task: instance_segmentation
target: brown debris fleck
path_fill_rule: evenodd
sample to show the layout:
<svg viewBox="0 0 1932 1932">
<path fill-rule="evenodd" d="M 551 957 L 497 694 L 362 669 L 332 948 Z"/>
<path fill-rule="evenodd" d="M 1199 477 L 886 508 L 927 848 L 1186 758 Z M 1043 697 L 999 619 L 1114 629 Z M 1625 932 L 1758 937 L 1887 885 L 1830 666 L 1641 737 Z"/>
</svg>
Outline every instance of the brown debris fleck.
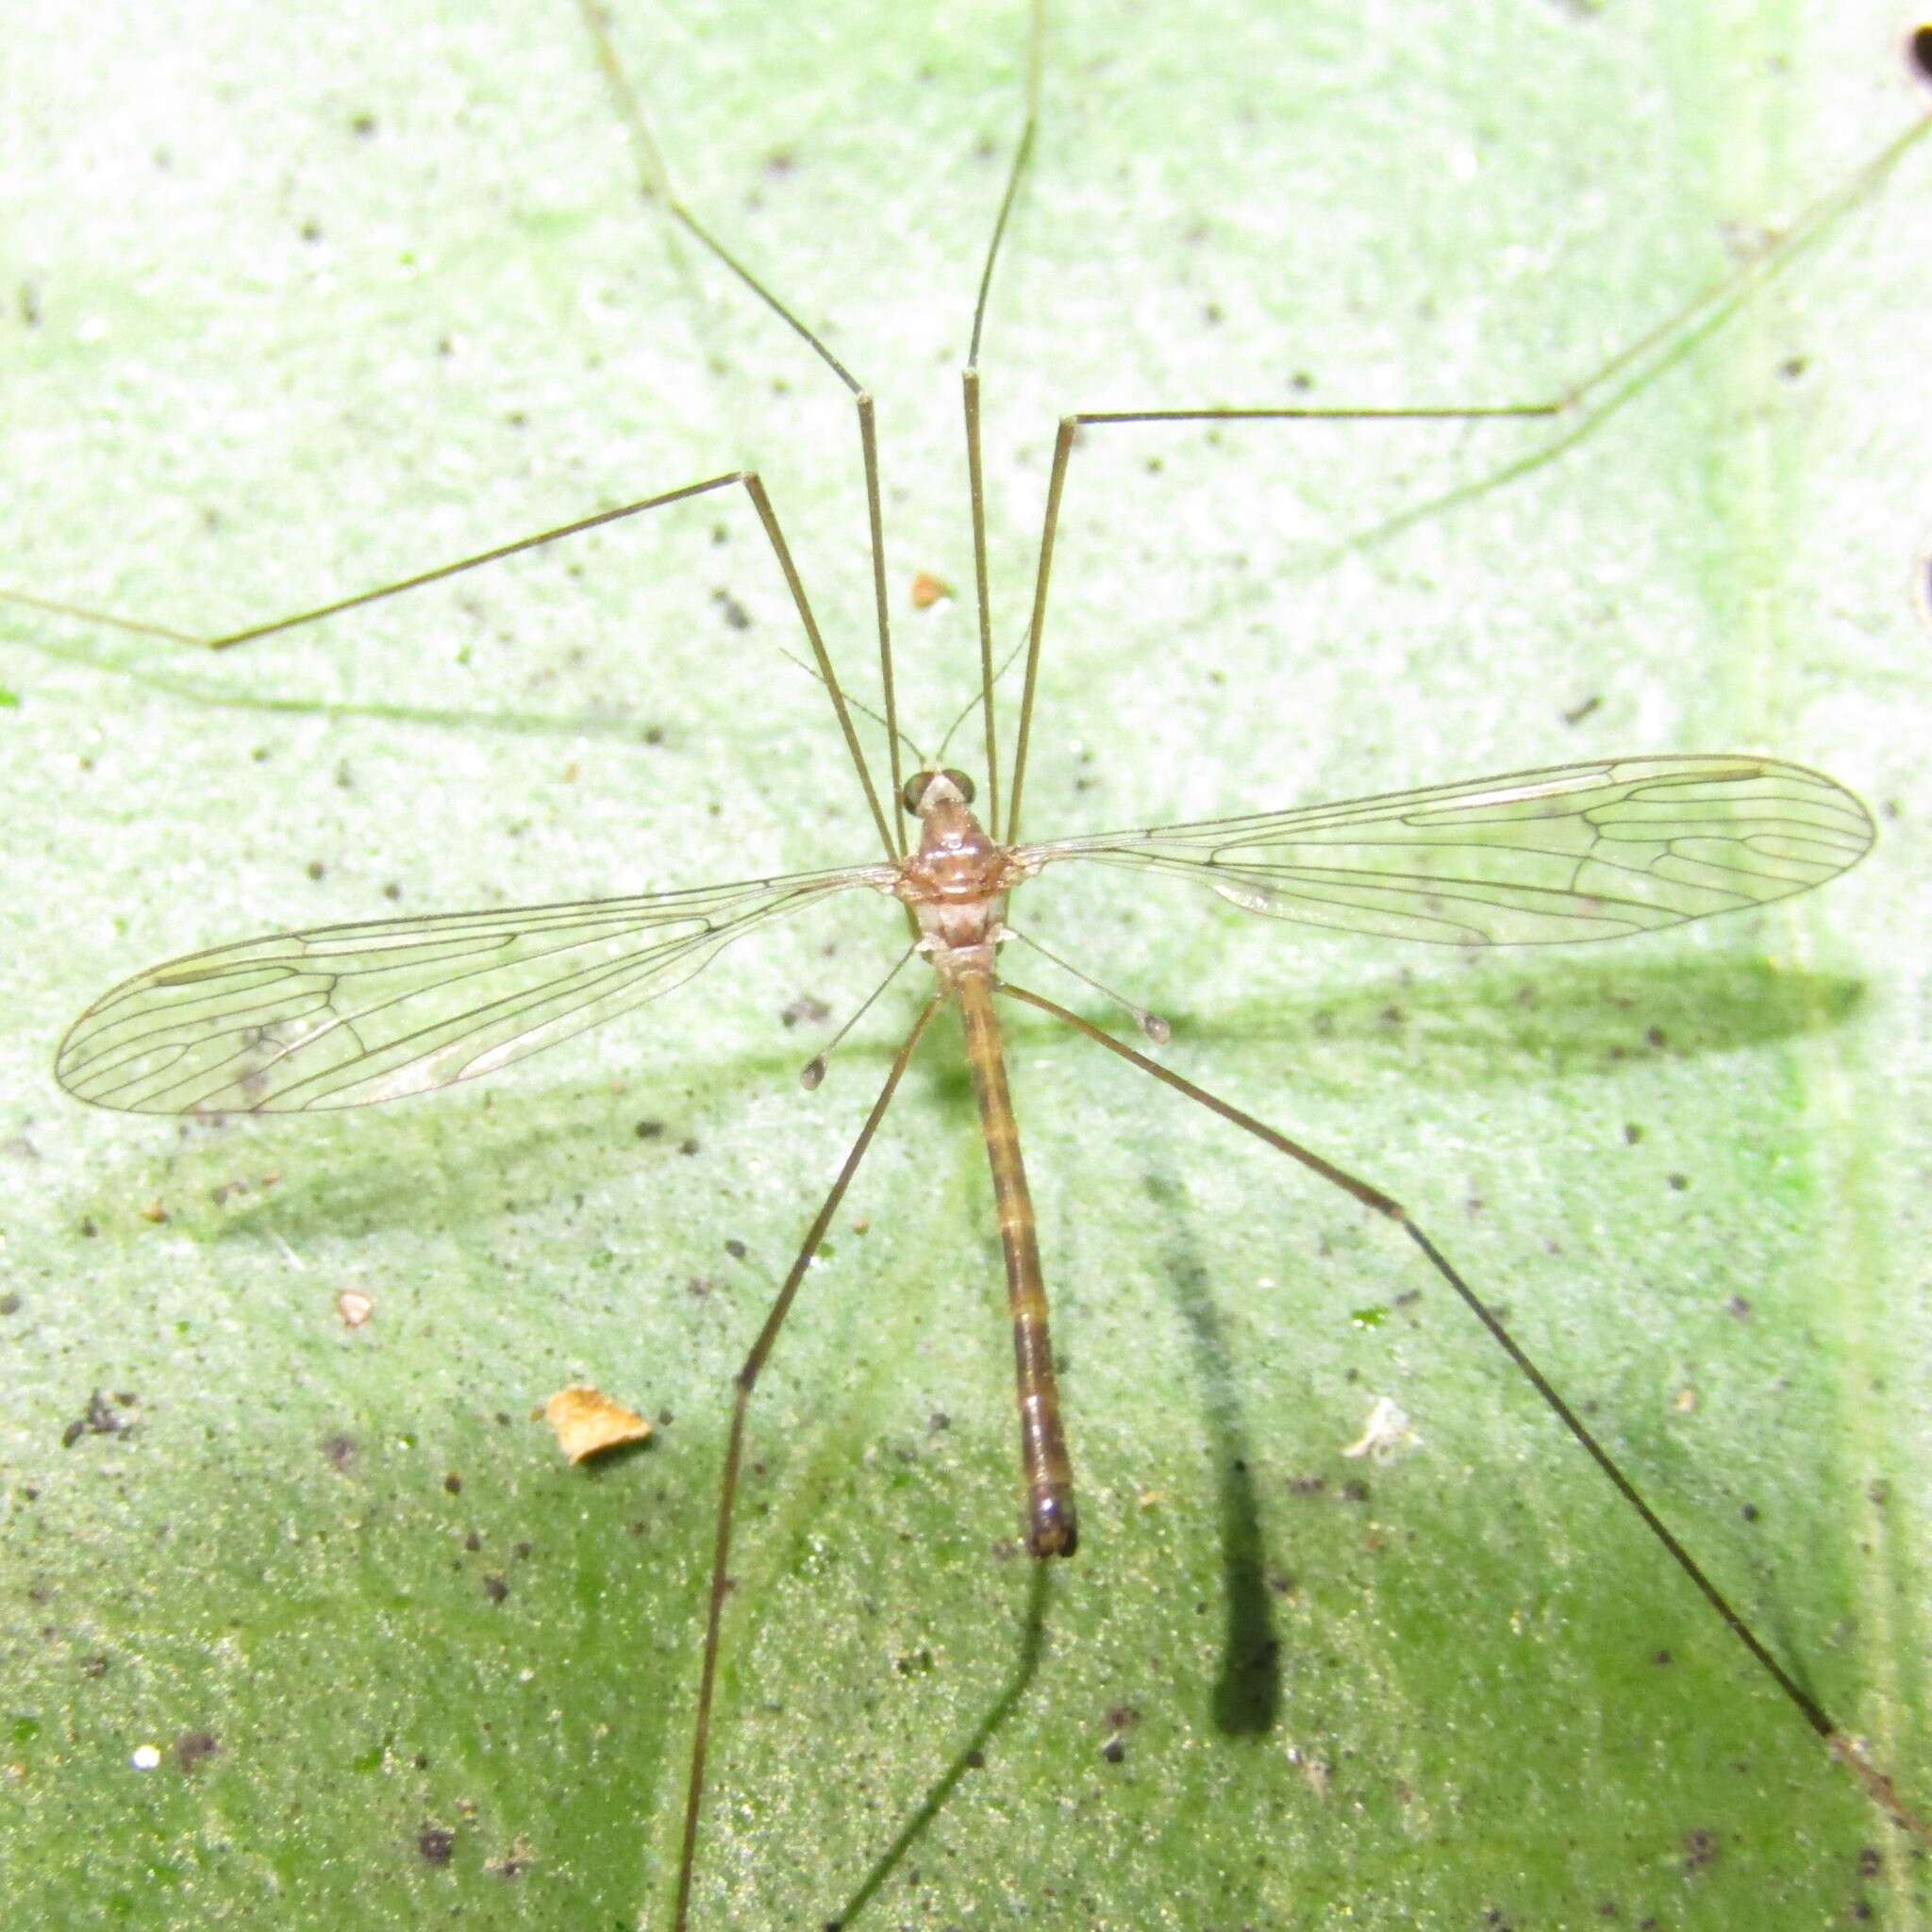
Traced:
<svg viewBox="0 0 1932 1932">
<path fill-rule="evenodd" d="M 616 1446 L 649 1440 L 653 1427 L 641 1415 L 588 1385 L 571 1385 L 552 1395 L 538 1413 L 549 1424 L 568 1459 L 574 1464 Z"/>
</svg>

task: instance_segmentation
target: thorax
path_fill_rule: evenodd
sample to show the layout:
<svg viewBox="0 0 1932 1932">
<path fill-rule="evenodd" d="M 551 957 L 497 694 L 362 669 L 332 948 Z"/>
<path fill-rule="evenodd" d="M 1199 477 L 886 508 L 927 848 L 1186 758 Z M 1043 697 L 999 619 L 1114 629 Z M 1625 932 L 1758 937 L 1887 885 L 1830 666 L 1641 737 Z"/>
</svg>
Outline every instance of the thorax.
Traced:
<svg viewBox="0 0 1932 1932">
<path fill-rule="evenodd" d="M 920 846 L 902 862 L 894 891 L 915 913 L 921 932 L 920 947 L 944 980 L 965 970 L 991 973 L 994 950 L 1006 936 L 1000 923 L 1007 892 L 1031 874 L 1013 850 L 991 839 L 966 804 L 943 799 L 923 812 Z"/>
</svg>

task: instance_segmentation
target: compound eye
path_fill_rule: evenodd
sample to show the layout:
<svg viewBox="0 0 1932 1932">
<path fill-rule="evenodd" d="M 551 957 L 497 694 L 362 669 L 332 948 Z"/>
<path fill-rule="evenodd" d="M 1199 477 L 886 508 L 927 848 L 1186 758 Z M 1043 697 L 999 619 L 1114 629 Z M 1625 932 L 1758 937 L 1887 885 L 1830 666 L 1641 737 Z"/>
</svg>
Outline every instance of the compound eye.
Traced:
<svg viewBox="0 0 1932 1932">
<path fill-rule="evenodd" d="M 974 788 L 969 776 L 957 770 L 949 768 L 941 771 L 925 770 L 915 774 L 906 781 L 901 793 L 901 803 L 908 814 L 916 818 L 921 815 L 925 797 L 934 783 L 942 779 L 957 793 L 962 802 L 971 805 L 974 796 Z"/>
</svg>

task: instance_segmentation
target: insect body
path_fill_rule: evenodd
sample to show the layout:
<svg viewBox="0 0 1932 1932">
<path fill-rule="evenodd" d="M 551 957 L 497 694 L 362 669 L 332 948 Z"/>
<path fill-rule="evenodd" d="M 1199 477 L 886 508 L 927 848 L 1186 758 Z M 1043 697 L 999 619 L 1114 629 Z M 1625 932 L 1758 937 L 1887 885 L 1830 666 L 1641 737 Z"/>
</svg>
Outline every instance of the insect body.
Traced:
<svg viewBox="0 0 1932 1932">
<path fill-rule="evenodd" d="M 1008 1279 L 1026 1491 L 1025 1543 L 1034 1557 L 1073 1556 L 1078 1537 L 1071 1465 L 1063 1434 L 1036 1231 L 991 1002 L 996 950 L 1006 937 L 999 922 L 1007 894 L 1034 870 L 1024 856 L 1002 847 L 985 832 L 970 809 L 972 787 L 962 774 L 949 771 L 916 774 L 905 787 L 904 802 L 923 823 L 919 850 L 905 863 L 896 891 L 913 909 L 923 932 L 920 947 L 929 958 L 942 991 L 958 1000 L 992 1174 L 995 1207 Z"/>
<path fill-rule="evenodd" d="M 924 770 L 906 782 L 903 803 L 922 822 L 918 849 L 895 862 L 647 898 L 330 927 L 217 949 L 142 974 L 90 1008 L 62 1042 L 56 1069 L 78 1097 L 142 1111 L 280 1111 L 380 1101 L 482 1075 L 619 1010 L 673 991 L 735 938 L 829 894 L 870 887 L 908 906 L 937 982 L 739 1374 L 727 1450 L 679 1883 L 679 1924 L 688 1912 L 747 1402 L 808 1267 L 936 1008 L 957 1002 L 992 1177 L 1013 1326 L 1028 1550 L 1037 1557 L 1074 1555 L 1079 1537 L 1037 1239 L 992 1001 L 996 989 L 1051 1013 L 1403 1226 L 1813 1728 L 1903 1821 L 1910 1816 L 1823 1707 L 1786 1673 L 1434 1242 L 1394 1199 L 1041 996 L 998 980 L 1007 899 L 1044 868 L 1078 860 L 1195 883 L 1252 912 L 1281 920 L 1467 946 L 1611 939 L 1775 901 L 1838 875 L 1867 851 L 1873 828 L 1861 803 L 1828 777 L 1770 758 L 1725 756 L 1609 760 L 1216 822 L 1008 846 L 977 821 L 963 774 Z"/>
<path fill-rule="evenodd" d="M 233 644 L 699 495 L 750 505 L 780 566 L 879 830 L 885 857 L 824 871 L 600 900 L 318 925 L 217 948 L 145 971 L 90 1006 L 59 1046 L 57 1074 L 78 1098 L 138 1112 L 201 1116 L 316 1111 L 426 1093 L 474 1079 L 677 990 L 725 948 L 778 919 L 845 894 L 874 893 L 908 908 L 935 982 L 737 1377 L 711 1565 L 708 1614 L 677 1877 L 677 1924 L 688 1922 L 708 1798 L 706 1773 L 748 1401 L 779 1329 L 936 1009 L 958 1007 L 999 1217 L 1018 1369 L 1026 1544 L 1037 1557 L 1072 1555 L 1079 1537 L 1038 1245 L 1000 1041 L 999 1003 L 1013 1000 L 1061 1022 L 1335 1186 L 1406 1237 L 1469 1307 L 1809 1725 L 1902 1823 L 1910 1815 L 1825 1708 L 1786 1673 L 1437 1244 L 1394 1198 L 1002 974 L 1014 896 L 1074 863 L 1141 896 L 1188 885 L 1244 912 L 1294 924 L 1467 948 L 1624 938 L 1772 903 L 1827 881 L 1857 861 L 1873 837 L 1865 808 L 1834 780 L 1776 758 L 1746 755 L 1601 758 L 1356 800 L 1187 824 L 1024 841 L 1018 826 L 1058 519 L 1078 432 L 1176 421 L 1220 427 L 1239 421 L 1560 419 L 1576 406 L 1578 391 L 1523 405 L 1350 409 L 1303 406 L 1093 412 L 1063 419 L 1055 444 L 1016 741 L 1007 746 L 993 720 L 998 681 L 982 620 L 986 800 L 982 821 L 963 774 L 928 765 L 905 784 L 900 801 L 921 823 L 916 850 L 887 818 L 770 497 L 756 472 L 730 472 L 208 642 Z M 975 366 L 965 387 L 975 543 L 984 576 Z M 885 722 L 895 774 L 899 751 L 880 593 Z M 878 504 L 869 395 L 858 414 L 875 517 Z M 657 189 L 702 244 L 739 267 L 658 181 Z M 1859 175 L 1858 187 L 1875 182 L 1916 130 Z"/>
</svg>

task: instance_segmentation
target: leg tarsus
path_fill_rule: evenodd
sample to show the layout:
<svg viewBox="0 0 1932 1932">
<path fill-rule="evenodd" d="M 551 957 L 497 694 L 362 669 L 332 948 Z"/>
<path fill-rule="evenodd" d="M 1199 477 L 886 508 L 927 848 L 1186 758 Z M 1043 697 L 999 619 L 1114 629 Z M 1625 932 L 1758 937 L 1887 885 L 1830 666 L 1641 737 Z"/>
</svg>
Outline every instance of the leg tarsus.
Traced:
<svg viewBox="0 0 1932 1932">
<path fill-rule="evenodd" d="M 895 1057 L 879 1093 L 804 1241 L 791 1269 L 734 1380 L 732 1415 L 720 1487 L 708 1599 L 706 1633 L 679 1856 L 674 1920 L 675 1932 L 687 1932 L 724 1598 L 730 1588 L 727 1566 L 746 1411 L 755 1385 L 811 1261 L 886 1111 L 923 1033 L 942 1001 L 937 994 L 926 1004 Z"/>
<path fill-rule="evenodd" d="M 19 591 L 0 590 L 0 600 L 106 625 L 133 634 L 154 636 L 211 650 L 222 650 L 326 619 L 647 511 L 745 481 L 745 473 L 731 472 L 587 516 L 300 611 L 216 635 L 187 633 L 145 620 L 137 620 Z"/>
<path fill-rule="evenodd" d="M 1783 1692 L 1807 1724 L 1898 1825 L 1932 1845 L 1932 1831 L 1899 1799 L 1889 1776 L 1866 1761 L 1861 1749 L 1813 1696 L 1805 1690 L 1772 1655 L 1517 1341 L 1407 1213 L 1391 1198 L 1240 1109 L 1211 1094 L 1048 999 L 1003 982 L 999 990 L 1058 1019 L 1085 1036 L 1344 1190 L 1363 1205 L 1397 1223 L 1512 1361 L 1553 1413 L 1594 1462 L 1717 1615 Z"/>
<path fill-rule="evenodd" d="M 883 548 L 881 496 L 873 396 L 816 331 L 699 220 L 677 194 L 638 94 L 623 68 L 598 0 L 580 0 L 580 10 L 613 102 L 636 154 L 641 187 L 647 197 L 661 201 L 667 214 L 798 337 L 844 386 L 856 406 L 866 490 L 884 708 L 894 801 L 899 789 L 899 743 Z M 894 803 L 891 826 L 881 815 L 875 794 L 813 623 L 808 618 L 808 631 L 840 710 L 840 721 L 859 769 L 862 783 L 891 858 L 905 856 Z M 803 596 L 781 548 L 781 557 L 796 598 Z"/>
<path fill-rule="evenodd" d="M 1024 769 L 1051 561 L 1061 509 L 1067 457 L 1078 428 L 1243 421 L 1394 423 L 1568 420 L 1570 426 L 1545 450 L 1508 465 L 1490 482 L 1507 481 L 1559 455 L 1665 369 L 1726 323 L 1757 286 L 1780 275 L 1827 231 L 1833 220 L 1873 190 L 1913 145 L 1932 130 L 1932 114 L 1911 123 L 1838 186 L 1824 194 L 1740 264 L 1587 374 L 1541 399 L 1528 402 L 1427 405 L 1413 407 L 1222 407 L 1082 411 L 1061 419 L 1041 532 L 1013 772 L 1007 841 L 1016 838 L 1019 796 Z M 1365 541 L 1383 539 L 1456 498 L 1454 492 L 1384 522 Z M 1635 369 L 1623 385 L 1594 403 L 1591 395 L 1662 347 L 1657 361 Z"/>
</svg>

